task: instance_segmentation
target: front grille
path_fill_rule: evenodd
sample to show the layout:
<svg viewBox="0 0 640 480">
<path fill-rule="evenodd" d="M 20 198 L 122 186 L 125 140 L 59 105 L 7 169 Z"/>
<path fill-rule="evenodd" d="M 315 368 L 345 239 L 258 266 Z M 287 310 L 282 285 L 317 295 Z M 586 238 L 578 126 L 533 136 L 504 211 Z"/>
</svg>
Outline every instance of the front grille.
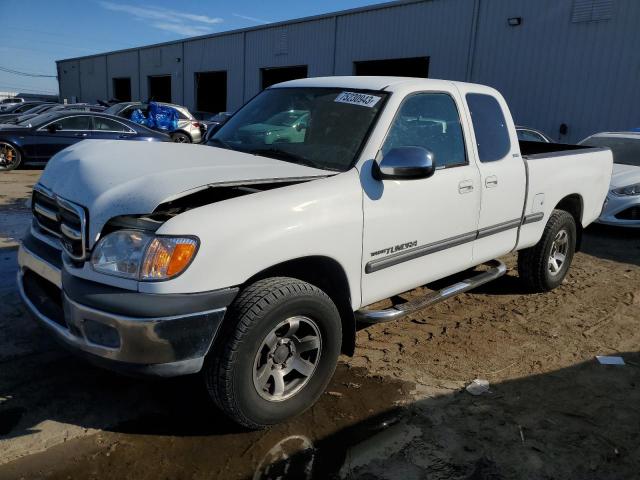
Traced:
<svg viewBox="0 0 640 480">
<path fill-rule="evenodd" d="M 32 212 L 38 227 L 45 233 L 58 238 L 65 252 L 73 259 L 79 261 L 84 260 L 86 249 L 86 231 L 87 227 L 86 214 L 82 207 L 59 197 L 37 185 L 34 189 L 32 201 Z"/>
<path fill-rule="evenodd" d="M 626 209 L 616 214 L 615 217 L 621 220 L 640 220 L 640 206 L 636 205 Z"/>
</svg>

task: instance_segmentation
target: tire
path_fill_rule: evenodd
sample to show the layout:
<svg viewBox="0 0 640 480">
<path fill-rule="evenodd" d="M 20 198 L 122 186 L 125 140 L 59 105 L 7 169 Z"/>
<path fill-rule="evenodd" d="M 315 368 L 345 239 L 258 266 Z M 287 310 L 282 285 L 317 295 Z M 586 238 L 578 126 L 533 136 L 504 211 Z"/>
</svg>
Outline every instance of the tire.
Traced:
<svg viewBox="0 0 640 480">
<path fill-rule="evenodd" d="M 576 238 L 576 226 L 574 218 L 568 212 L 560 210 L 554 210 L 550 216 L 543 233 L 542 237 L 538 243 L 532 247 L 520 251 L 518 258 L 518 273 L 523 282 L 534 292 L 544 292 L 552 290 L 561 284 L 569 269 L 575 252 Z"/>
<path fill-rule="evenodd" d="M 172 141 L 176 143 L 192 143 L 190 138 L 187 134 L 180 132 L 175 132 L 170 134 Z"/>
<path fill-rule="evenodd" d="M 4 142 L 0 142 L 0 170 L 13 170 L 19 167 L 22 161 L 22 157 L 21 153 L 18 148 L 13 145 L 9 143 Z"/>
<path fill-rule="evenodd" d="M 206 387 L 215 404 L 235 422 L 249 429 L 258 429 L 282 422 L 301 413 L 314 404 L 328 384 L 335 370 L 342 340 L 341 321 L 337 308 L 325 293 L 313 285 L 289 277 L 274 277 L 258 281 L 243 290 L 229 309 L 228 316 L 204 365 L 203 372 Z M 304 369 L 308 375 L 301 375 Z"/>
</svg>

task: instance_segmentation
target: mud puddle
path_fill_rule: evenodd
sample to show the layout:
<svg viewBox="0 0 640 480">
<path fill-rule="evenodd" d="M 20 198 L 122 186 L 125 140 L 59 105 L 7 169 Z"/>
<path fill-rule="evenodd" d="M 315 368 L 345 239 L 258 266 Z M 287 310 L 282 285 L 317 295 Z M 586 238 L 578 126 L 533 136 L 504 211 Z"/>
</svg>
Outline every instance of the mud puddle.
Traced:
<svg viewBox="0 0 640 480">
<path fill-rule="evenodd" d="M 379 455 L 384 448 L 391 453 L 404 445 L 404 439 L 412 433 L 402 420 L 403 409 L 400 405 L 409 398 L 412 385 L 378 377 L 366 377 L 363 370 L 340 364 L 326 392 L 312 409 L 292 421 L 263 431 L 249 432 L 239 429 L 212 408 L 194 378 L 168 382 L 167 398 L 162 409 L 98 434 L 64 443 L 39 454 L 31 455 L 0 467 L 0 479 L 26 478 L 73 479 L 80 478 L 123 479 L 195 478 L 200 479 L 291 479 L 336 478 L 347 475 L 350 467 L 366 461 L 369 455 Z"/>
</svg>

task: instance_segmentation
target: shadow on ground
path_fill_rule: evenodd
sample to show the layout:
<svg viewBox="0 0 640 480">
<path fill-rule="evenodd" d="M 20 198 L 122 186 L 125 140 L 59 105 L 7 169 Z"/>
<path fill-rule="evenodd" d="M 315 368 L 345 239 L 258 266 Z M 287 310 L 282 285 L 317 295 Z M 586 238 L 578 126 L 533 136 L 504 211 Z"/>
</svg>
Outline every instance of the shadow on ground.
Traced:
<svg viewBox="0 0 640 480">
<path fill-rule="evenodd" d="M 328 392 L 316 406 L 295 420 L 262 432 L 242 432 L 225 420 L 212 408 L 192 379 L 155 383 L 119 378 L 89 368 L 81 369 L 83 380 L 71 390 L 57 392 L 70 403 L 83 402 L 83 389 L 103 392 L 107 397 L 130 395 L 134 381 L 146 413 L 107 432 L 52 449 L 0 467 L 1 478 L 135 478 L 139 479 L 186 478 L 308 479 L 313 478 L 428 479 L 636 479 L 640 466 L 640 356 L 639 352 L 623 353 L 626 366 L 603 366 L 593 360 L 560 370 L 492 385 L 490 392 L 475 397 L 462 390 L 393 407 L 394 401 L 407 399 L 410 386 L 397 382 L 366 377 L 341 365 Z M 61 421 L 80 421 L 61 410 L 52 416 Z M 24 435 L 30 431 L 23 425 L 11 434 Z M 86 416 L 82 423 L 92 426 Z"/>
<path fill-rule="evenodd" d="M 597 224 L 594 224 L 587 228 L 584 234 L 583 249 L 584 253 L 600 258 L 640 266 L 640 228 L 630 228 L 616 227 Z"/>
</svg>

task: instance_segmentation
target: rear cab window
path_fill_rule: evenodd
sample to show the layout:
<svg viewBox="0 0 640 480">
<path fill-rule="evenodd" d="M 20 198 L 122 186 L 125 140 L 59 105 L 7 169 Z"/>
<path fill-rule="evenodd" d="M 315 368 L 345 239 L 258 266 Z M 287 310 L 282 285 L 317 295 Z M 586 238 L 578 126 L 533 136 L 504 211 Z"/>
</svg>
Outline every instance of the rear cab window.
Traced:
<svg viewBox="0 0 640 480">
<path fill-rule="evenodd" d="M 511 146 L 510 136 L 502 108 L 496 99 L 492 95 L 473 93 L 467 93 L 466 98 L 471 115 L 478 151 L 479 158 L 481 162 L 489 162 L 501 160 L 509 153 Z"/>
</svg>

